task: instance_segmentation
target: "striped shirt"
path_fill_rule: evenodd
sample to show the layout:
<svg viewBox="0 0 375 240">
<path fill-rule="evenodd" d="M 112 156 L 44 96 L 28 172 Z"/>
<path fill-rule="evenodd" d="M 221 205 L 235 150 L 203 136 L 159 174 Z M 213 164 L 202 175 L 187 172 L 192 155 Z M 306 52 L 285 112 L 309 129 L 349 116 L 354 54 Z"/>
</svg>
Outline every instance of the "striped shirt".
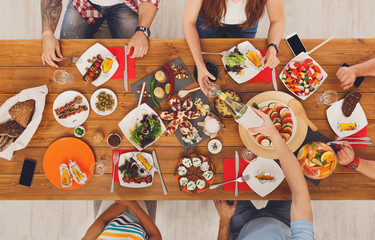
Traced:
<svg viewBox="0 0 375 240">
<path fill-rule="evenodd" d="M 105 228 L 104 230 L 98 238 L 98 240 L 117 240 L 121 239 L 126 240 L 147 240 L 148 236 L 140 223 L 132 216 L 125 212 L 120 215 L 112 220 Z"/>
<path fill-rule="evenodd" d="M 88 0 L 72 0 L 73 4 L 73 5 L 84 19 L 90 24 L 94 24 L 98 19 L 102 18 L 102 14 L 95 9 L 90 3 Z M 157 8 L 160 1 L 161 0 L 122 0 L 122 2 L 135 12 L 138 13 L 139 11 L 139 5 L 143 2 L 149 2 L 153 4 L 154 4 Z M 63 0 L 57 0 L 61 2 Z"/>
</svg>

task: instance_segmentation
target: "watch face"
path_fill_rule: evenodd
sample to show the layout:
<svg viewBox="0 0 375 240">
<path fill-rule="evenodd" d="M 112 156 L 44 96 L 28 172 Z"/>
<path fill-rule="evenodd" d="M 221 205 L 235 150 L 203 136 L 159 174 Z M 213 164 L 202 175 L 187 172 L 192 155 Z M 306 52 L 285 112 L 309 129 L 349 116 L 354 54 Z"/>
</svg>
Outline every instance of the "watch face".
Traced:
<svg viewBox="0 0 375 240">
<path fill-rule="evenodd" d="M 350 169 L 354 170 L 358 167 L 357 166 L 356 164 L 352 164 L 351 166 L 350 164 Z"/>
</svg>

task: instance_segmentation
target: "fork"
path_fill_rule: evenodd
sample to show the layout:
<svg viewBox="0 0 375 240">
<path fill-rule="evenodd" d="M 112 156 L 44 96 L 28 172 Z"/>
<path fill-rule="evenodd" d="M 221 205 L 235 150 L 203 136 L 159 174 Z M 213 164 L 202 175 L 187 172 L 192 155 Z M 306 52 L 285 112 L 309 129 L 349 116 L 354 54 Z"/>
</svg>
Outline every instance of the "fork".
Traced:
<svg viewBox="0 0 375 240">
<path fill-rule="evenodd" d="M 217 55 L 228 56 L 230 53 L 230 51 L 223 51 L 219 53 L 202 52 L 202 54 L 210 54 Z"/>
<path fill-rule="evenodd" d="M 233 182 L 238 182 L 240 183 L 248 181 L 250 179 L 250 175 L 245 175 L 243 176 L 238 178 L 234 180 L 229 181 L 217 184 L 212 185 L 208 188 L 210 189 L 214 189 L 225 184 Z"/>
<path fill-rule="evenodd" d="M 352 142 L 348 141 L 331 141 L 326 144 L 329 145 L 333 145 L 333 144 L 337 145 L 341 145 L 345 142 L 346 142 L 351 145 L 353 144 L 366 145 L 371 145 L 374 143 L 370 140 L 368 141 L 356 141 Z"/>
<path fill-rule="evenodd" d="M 343 140 L 341 141 L 351 140 L 355 140 L 364 141 L 371 140 L 371 138 L 369 137 L 345 137 L 341 138 L 338 138 L 334 140 L 339 141 Z"/>
<path fill-rule="evenodd" d="M 63 58 L 64 60 L 68 60 L 72 62 L 73 63 L 80 63 L 82 60 L 79 58 L 75 57 L 72 57 L 68 58 Z"/>
<path fill-rule="evenodd" d="M 118 162 L 119 158 L 119 153 L 120 152 L 116 151 L 115 150 L 113 160 L 113 164 L 114 168 L 112 174 L 112 182 L 110 190 L 111 193 L 114 192 L 114 179 L 116 166 Z"/>
</svg>

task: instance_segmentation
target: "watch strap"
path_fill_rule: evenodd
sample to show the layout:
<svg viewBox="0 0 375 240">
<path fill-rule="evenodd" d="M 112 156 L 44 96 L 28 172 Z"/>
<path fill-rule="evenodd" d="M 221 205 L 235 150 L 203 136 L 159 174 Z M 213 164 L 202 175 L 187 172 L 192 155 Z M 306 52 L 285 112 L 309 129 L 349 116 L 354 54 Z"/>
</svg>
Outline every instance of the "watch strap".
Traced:
<svg viewBox="0 0 375 240">
<path fill-rule="evenodd" d="M 267 51 L 268 49 L 268 48 L 272 46 L 276 49 L 276 53 L 280 52 L 279 51 L 278 46 L 274 43 L 269 43 L 271 44 L 267 45 Z"/>
<path fill-rule="evenodd" d="M 353 161 L 347 165 L 345 167 L 349 170 L 356 170 L 358 168 L 359 164 L 359 158 L 357 157 L 355 157 Z"/>
<path fill-rule="evenodd" d="M 144 32 L 145 36 L 148 38 L 150 37 L 150 33 L 151 33 L 149 28 L 144 27 L 142 26 L 138 26 L 135 30 L 135 32 L 140 31 Z"/>
</svg>

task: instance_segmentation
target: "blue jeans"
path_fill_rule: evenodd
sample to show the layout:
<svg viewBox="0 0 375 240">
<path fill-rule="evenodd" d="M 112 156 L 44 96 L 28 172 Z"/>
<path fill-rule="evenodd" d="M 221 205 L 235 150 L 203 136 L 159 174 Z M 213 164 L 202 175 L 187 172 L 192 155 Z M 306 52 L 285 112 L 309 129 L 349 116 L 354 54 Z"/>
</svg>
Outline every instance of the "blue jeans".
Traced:
<svg viewBox="0 0 375 240">
<path fill-rule="evenodd" d="M 93 4 L 92 4 L 103 16 L 102 18 L 98 19 L 95 23 L 91 25 L 85 21 L 73 5 L 72 1 L 70 1 L 67 8 L 62 25 L 60 36 L 61 39 L 86 39 L 93 38 L 95 34 L 98 30 L 104 19 L 107 19 L 108 27 L 110 31 L 112 38 L 131 38 L 133 35 L 138 24 L 138 15 L 125 4 L 118 4 L 113 6 L 103 7 Z"/>
<path fill-rule="evenodd" d="M 290 219 L 291 201 L 274 201 L 270 200 L 265 208 L 259 210 L 255 208 L 251 201 L 238 201 L 238 203 L 234 214 L 231 219 L 230 224 L 230 230 L 231 234 L 237 235 L 241 230 L 246 223 L 259 217 L 271 217 L 279 220 L 285 224 L 290 227 Z M 231 204 L 232 204 L 232 201 L 227 201 Z"/>
<path fill-rule="evenodd" d="M 250 28 L 243 30 L 240 25 L 224 25 L 218 28 L 219 29 L 206 28 L 202 28 L 203 23 L 204 25 L 205 20 L 202 18 L 198 17 L 197 22 L 196 20 L 196 25 L 199 37 L 202 38 L 255 38 L 258 26 L 258 22 Z"/>
</svg>

